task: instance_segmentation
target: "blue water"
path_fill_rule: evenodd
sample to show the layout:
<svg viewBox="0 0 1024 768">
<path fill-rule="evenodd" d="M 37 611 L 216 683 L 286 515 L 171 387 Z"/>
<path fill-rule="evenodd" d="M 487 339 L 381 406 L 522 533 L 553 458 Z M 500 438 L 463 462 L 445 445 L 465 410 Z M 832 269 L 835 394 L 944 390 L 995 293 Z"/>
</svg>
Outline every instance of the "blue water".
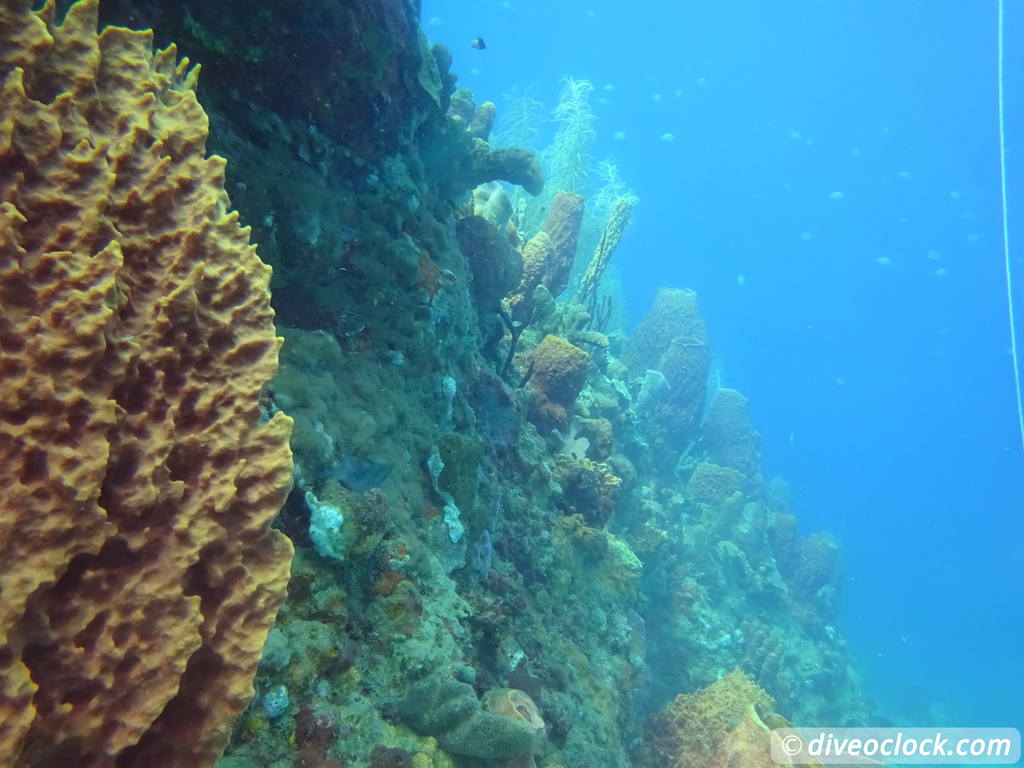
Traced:
<svg viewBox="0 0 1024 768">
<path fill-rule="evenodd" d="M 776 473 L 793 483 L 803 530 L 830 529 L 844 542 L 846 584 L 844 625 L 871 696 L 899 724 L 1024 725 L 1024 582 L 1021 553 L 1024 505 L 1024 462 L 1016 422 L 1004 281 L 999 198 L 995 0 L 818 0 L 714 2 L 425 1 L 422 17 L 430 39 L 450 46 L 461 83 L 497 103 L 513 86 L 535 85 L 537 98 L 552 107 L 563 75 L 592 80 L 598 133 L 594 156 L 613 155 L 640 200 L 633 226 L 616 255 L 633 323 L 644 314 L 660 284 L 696 288 L 726 381 L 746 394 L 764 442 L 766 477 Z M 1024 94 L 1024 3 L 1010 1 L 1007 8 L 1011 229 L 1024 244 L 1024 151 Z M 1016 248 L 1018 318 L 1024 321 L 1024 249 Z M 469 47 L 476 35 L 486 39 L 486 51 Z"/>
</svg>

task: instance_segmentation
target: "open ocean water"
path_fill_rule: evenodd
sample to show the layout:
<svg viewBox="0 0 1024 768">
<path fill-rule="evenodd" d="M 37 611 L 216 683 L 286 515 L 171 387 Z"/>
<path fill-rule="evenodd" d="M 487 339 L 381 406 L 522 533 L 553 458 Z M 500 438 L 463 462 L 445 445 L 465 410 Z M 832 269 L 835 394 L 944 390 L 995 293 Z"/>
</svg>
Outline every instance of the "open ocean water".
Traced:
<svg viewBox="0 0 1024 768">
<path fill-rule="evenodd" d="M 641 318 L 659 285 L 695 288 L 707 321 L 721 380 L 749 395 L 754 423 L 764 436 L 765 476 L 780 475 L 791 484 L 802 527 L 836 532 L 844 546 L 844 630 L 879 708 L 896 724 L 1016 725 L 1024 724 L 1024 610 L 1021 547 L 1024 530 L 1024 465 L 1014 397 L 1002 250 L 997 102 L 997 3 L 954 0 L 812 0 L 712 2 L 489 1 L 426 0 L 422 18 L 428 36 L 453 50 L 460 83 L 502 108 L 501 95 L 528 92 L 548 108 L 556 103 L 563 76 L 590 80 L 596 135 L 591 152 L 597 160 L 611 155 L 639 200 L 632 229 L 616 257 L 631 326 Z M 1018 336 L 1022 334 L 1024 199 L 1024 4 L 1006 2 L 1006 111 L 1012 267 L 1017 273 Z M 469 45 L 478 36 L 487 42 L 483 51 Z"/>
</svg>

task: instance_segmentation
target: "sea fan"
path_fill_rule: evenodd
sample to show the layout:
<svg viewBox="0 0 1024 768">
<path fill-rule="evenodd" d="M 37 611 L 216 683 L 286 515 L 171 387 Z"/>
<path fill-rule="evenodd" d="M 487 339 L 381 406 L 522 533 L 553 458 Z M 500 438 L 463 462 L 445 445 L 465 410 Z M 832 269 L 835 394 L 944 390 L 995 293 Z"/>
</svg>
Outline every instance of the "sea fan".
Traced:
<svg viewBox="0 0 1024 768">
<path fill-rule="evenodd" d="M 534 89 L 531 85 L 521 89 L 515 86 L 503 99 L 504 106 L 499 115 L 498 126 L 491 143 L 497 146 L 513 146 L 537 150 L 541 127 L 548 119 L 545 113 L 545 106 L 533 96 Z"/>
<path fill-rule="evenodd" d="M 552 117 L 558 124 L 554 142 L 546 154 L 548 184 L 552 194 L 560 190 L 584 194 L 588 173 L 589 151 L 596 135 L 593 126 L 595 118 L 588 99 L 594 87 L 589 80 L 578 80 L 565 75 L 558 104 L 552 112 Z"/>
</svg>

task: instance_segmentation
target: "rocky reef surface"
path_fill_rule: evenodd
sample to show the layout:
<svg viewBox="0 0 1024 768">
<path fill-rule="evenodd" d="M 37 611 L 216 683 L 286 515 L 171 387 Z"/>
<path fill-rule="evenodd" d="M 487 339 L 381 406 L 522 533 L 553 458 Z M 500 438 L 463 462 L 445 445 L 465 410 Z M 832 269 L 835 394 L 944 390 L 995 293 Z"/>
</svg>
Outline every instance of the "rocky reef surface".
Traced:
<svg viewBox="0 0 1024 768">
<path fill-rule="evenodd" d="M 288 588 L 272 629 L 252 627 L 265 642 L 249 705 L 234 721 L 220 768 L 546 767 L 551 768 L 766 765 L 767 729 L 781 722 L 859 724 L 872 713 L 837 625 L 841 545 L 826 533 L 800 536 L 783 481 L 762 476 L 759 437 L 740 392 L 713 384 L 712 338 L 693 291 L 666 288 L 632 335 L 616 323 L 614 283 L 607 270 L 636 201 L 624 192 L 607 201 L 566 181 L 565 160 L 492 139 L 495 106 L 458 87 L 447 51 L 426 41 L 415 4 L 402 0 L 226 0 L 188 5 L 156 0 L 102 0 L 101 22 L 154 29 L 156 40 L 203 64 L 197 93 L 211 119 L 206 149 L 228 157 L 225 188 L 274 274 L 270 286 L 281 346 L 278 370 L 255 403 L 270 426 L 292 419 L 293 485 L 272 526 L 296 546 Z M 160 714 L 156 716 L 187 739 L 187 720 Z M 572 80 L 568 98 L 584 99 L 586 89 Z M 574 139 L 560 132 L 563 152 Z M 174 478 L 200 481 L 179 469 Z"/>
</svg>

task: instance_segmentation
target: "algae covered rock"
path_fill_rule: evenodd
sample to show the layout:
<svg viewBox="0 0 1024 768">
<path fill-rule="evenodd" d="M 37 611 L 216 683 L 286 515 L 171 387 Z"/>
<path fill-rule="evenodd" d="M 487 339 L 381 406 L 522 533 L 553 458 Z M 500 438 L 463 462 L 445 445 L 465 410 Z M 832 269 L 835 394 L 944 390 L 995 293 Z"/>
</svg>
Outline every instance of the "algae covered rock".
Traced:
<svg viewBox="0 0 1024 768">
<path fill-rule="evenodd" d="M 589 526 L 603 528 L 614 511 L 621 482 L 606 464 L 592 461 L 586 458 L 575 458 L 567 454 L 560 454 L 555 461 L 554 475 L 562 487 L 562 496 L 559 505 L 566 514 L 580 514 Z"/>
</svg>

